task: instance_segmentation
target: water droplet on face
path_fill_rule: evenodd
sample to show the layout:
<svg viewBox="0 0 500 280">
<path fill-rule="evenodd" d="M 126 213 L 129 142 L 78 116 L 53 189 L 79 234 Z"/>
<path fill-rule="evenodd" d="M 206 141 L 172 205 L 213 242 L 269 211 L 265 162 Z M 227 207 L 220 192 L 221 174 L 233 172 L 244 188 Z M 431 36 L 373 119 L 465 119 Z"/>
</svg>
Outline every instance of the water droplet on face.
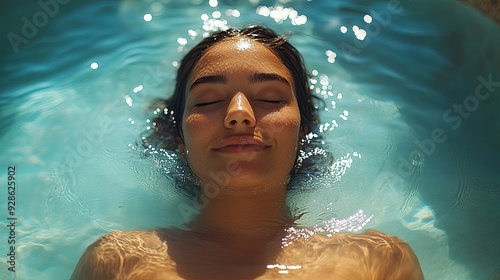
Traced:
<svg viewBox="0 0 500 280">
<path fill-rule="evenodd" d="M 251 44 L 250 40 L 249 40 L 245 38 L 242 38 L 238 40 L 235 45 L 236 49 L 241 50 L 247 50 L 251 48 Z"/>
<path fill-rule="evenodd" d="M 239 93 L 241 94 L 238 94 L 236 97 L 236 101 L 238 110 L 242 110 L 243 109 L 242 102 L 242 98 L 243 94 Z"/>
</svg>

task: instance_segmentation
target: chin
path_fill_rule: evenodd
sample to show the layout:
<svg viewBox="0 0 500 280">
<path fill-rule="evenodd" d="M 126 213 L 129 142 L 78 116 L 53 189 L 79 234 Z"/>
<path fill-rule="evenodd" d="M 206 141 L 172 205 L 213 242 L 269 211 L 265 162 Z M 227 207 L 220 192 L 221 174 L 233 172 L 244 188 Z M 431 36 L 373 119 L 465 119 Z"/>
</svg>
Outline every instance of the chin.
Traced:
<svg viewBox="0 0 500 280">
<path fill-rule="evenodd" d="M 224 188 L 231 190 L 247 190 L 256 191 L 260 189 L 263 190 L 267 190 L 270 188 L 275 188 L 281 186 L 286 187 L 288 180 L 288 176 L 285 176 L 284 179 L 276 179 L 262 180 L 263 175 L 257 177 L 257 180 L 255 176 L 251 176 L 231 177 L 231 183 Z"/>
</svg>

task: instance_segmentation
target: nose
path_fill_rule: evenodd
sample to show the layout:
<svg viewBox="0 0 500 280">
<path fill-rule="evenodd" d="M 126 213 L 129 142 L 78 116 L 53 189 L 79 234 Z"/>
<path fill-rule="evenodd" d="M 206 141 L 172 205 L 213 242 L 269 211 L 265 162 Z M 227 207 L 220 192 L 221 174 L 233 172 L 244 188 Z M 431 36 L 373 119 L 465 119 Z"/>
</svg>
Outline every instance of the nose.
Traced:
<svg viewBox="0 0 500 280">
<path fill-rule="evenodd" d="M 248 127 L 254 127 L 256 122 L 254 113 L 250 103 L 243 93 L 239 92 L 232 98 L 227 110 L 227 113 L 225 118 L 224 123 L 227 128 Z"/>
</svg>

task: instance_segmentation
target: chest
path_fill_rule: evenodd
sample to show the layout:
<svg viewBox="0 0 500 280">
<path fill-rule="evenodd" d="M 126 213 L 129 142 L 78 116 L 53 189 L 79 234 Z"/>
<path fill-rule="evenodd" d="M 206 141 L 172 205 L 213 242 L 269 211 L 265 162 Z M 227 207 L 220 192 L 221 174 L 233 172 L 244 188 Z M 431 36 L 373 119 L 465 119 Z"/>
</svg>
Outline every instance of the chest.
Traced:
<svg viewBox="0 0 500 280">
<path fill-rule="evenodd" d="M 298 243 L 287 247 L 279 248 L 278 252 L 271 253 L 271 256 L 252 256 L 250 252 L 243 250 L 236 252 L 225 252 L 222 248 L 217 248 L 189 246 L 184 246 L 173 248 L 170 246 L 168 255 L 164 256 L 166 261 L 173 264 L 164 268 L 164 274 L 170 277 L 161 279 L 216 279 L 220 280 L 229 279 L 259 279 L 263 280 L 270 279 L 329 279 L 328 263 L 331 261 L 328 251 L 321 247 L 316 245 L 307 243 Z M 196 246 L 196 242 L 191 244 Z"/>
</svg>

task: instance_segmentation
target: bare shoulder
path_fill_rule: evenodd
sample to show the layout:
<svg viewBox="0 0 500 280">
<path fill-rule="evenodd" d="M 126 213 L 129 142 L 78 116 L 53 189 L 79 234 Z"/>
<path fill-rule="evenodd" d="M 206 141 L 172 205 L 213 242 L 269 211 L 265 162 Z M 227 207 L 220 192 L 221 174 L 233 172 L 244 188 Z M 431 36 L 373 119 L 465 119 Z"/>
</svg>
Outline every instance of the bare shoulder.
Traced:
<svg viewBox="0 0 500 280">
<path fill-rule="evenodd" d="M 73 280 L 90 279 L 177 279 L 171 277 L 173 274 L 167 273 L 171 276 L 164 275 L 164 273 L 175 270 L 174 264 L 169 258 L 167 252 L 167 244 L 159 238 L 155 231 L 143 231 L 135 230 L 133 231 L 115 231 L 99 238 L 87 248 L 81 257 L 75 269 L 71 278 Z"/>
<path fill-rule="evenodd" d="M 351 233 L 338 233 L 331 235 L 324 235 L 316 234 L 304 240 L 293 243 L 285 249 L 282 261 L 286 263 L 294 260 L 298 263 L 302 263 L 302 269 L 309 276 L 315 279 L 395 279 L 403 279 L 408 280 L 424 278 L 417 258 L 410 246 L 399 238 L 372 229 L 359 234 Z"/>
<path fill-rule="evenodd" d="M 330 236 L 319 236 L 317 240 L 327 246 L 327 254 L 332 260 L 327 270 L 334 272 L 340 276 L 344 275 L 350 279 L 386 279 L 424 279 L 423 274 L 418 259 L 409 245 L 398 237 L 389 235 L 375 230 L 368 230 L 360 234 L 341 233 Z"/>
</svg>

